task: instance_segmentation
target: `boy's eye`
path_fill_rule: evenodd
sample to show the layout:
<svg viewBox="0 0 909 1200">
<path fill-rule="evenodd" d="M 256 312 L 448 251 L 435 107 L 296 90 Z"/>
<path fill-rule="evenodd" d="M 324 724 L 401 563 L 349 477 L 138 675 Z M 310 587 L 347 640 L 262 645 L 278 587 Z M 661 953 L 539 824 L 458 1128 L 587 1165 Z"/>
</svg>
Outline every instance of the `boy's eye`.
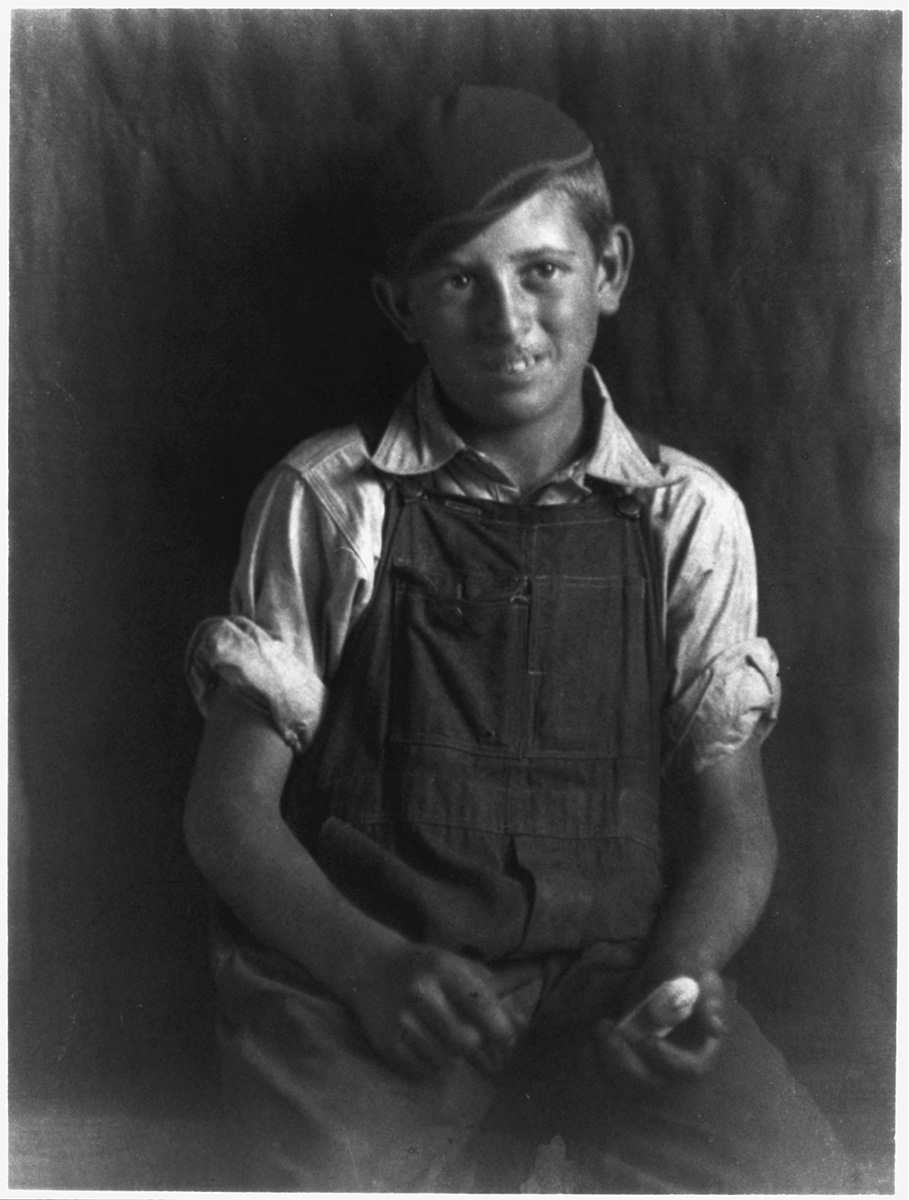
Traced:
<svg viewBox="0 0 909 1200">
<path fill-rule="evenodd" d="M 467 272 L 457 271 L 448 275 L 445 280 L 446 286 L 454 290 L 462 290 L 469 286 L 471 278 Z"/>
<path fill-rule="evenodd" d="M 549 261 L 541 261 L 533 265 L 532 271 L 538 279 L 548 280 L 553 279 L 560 272 L 561 268 L 559 264 Z"/>
</svg>

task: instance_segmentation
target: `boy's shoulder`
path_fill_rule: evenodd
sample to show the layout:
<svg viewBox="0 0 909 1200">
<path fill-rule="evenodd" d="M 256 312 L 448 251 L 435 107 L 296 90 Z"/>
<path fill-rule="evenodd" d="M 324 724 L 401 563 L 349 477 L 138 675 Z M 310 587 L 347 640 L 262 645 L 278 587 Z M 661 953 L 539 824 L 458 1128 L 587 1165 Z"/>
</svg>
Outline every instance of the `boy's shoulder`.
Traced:
<svg viewBox="0 0 909 1200">
<path fill-rule="evenodd" d="M 318 488 L 323 486 L 340 488 L 361 478 L 369 463 L 369 450 L 364 422 L 354 421 L 346 425 L 326 430 L 306 438 L 285 454 L 278 465 L 277 470 L 291 472 L 302 481 Z"/>
<path fill-rule="evenodd" d="M 659 469 L 665 484 L 649 491 L 649 501 L 645 501 L 652 518 L 674 546 L 692 551 L 691 539 L 696 529 L 709 536 L 722 534 L 738 541 L 749 538 L 747 514 L 738 492 L 714 467 L 688 453 L 661 443 Z"/>
<path fill-rule="evenodd" d="M 298 443 L 270 470 L 259 485 L 250 504 L 247 519 L 255 529 L 265 519 L 275 519 L 283 526 L 298 519 L 289 514 L 308 512 L 307 522 L 318 513 L 317 525 L 324 517 L 357 554 L 381 526 L 384 503 L 384 484 L 370 461 L 367 434 L 362 423 L 355 422 L 321 432 Z"/>
<path fill-rule="evenodd" d="M 668 483 L 686 491 L 702 494 L 706 499 L 717 500 L 738 498 L 736 491 L 718 471 L 705 462 L 688 453 L 660 442 L 659 455 L 661 471 Z"/>
</svg>

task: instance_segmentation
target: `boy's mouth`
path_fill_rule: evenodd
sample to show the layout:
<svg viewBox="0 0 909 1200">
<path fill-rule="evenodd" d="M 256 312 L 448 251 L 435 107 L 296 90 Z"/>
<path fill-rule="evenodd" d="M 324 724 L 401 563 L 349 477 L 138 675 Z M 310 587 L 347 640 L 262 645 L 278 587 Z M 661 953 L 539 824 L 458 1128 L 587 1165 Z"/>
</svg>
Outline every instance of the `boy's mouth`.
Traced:
<svg viewBox="0 0 909 1200">
<path fill-rule="evenodd" d="M 526 372 L 544 360 L 545 354 L 527 350 L 521 350 L 489 360 L 487 368 L 498 373 L 508 375 L 519 375 Z"/>
</svg>

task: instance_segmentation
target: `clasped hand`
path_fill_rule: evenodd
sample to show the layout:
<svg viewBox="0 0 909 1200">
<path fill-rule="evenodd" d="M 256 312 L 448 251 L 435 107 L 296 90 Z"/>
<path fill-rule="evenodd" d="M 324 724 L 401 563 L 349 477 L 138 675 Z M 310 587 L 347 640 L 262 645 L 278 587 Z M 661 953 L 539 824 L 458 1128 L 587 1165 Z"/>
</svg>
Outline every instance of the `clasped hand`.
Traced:
<svg viewBox="0 0 909 1200">
<path fill-rule="evenodd" d="M 410 1075 L 429 1075 L 450 1066 L 461 1057 L 485 1074 L 500 1071 L 522 1028 L 522 1022 L 505 1006 L 496 991 L 494 977 L 486 967 L 448 951 L 432 947 L 410 945 L 380 956 L 359 982 L 352 1002 L 371 1045 L 393 1066 Z"/>
<path fill-rule="evenodd" d="M 722 980 L 716 972 L 707 972 L 698 979 L 700 992 L 691 1016 L 662 1038 L 641 1029 L 637 1022 L 623 1028 L 620 1023 L 605 1020 L 598 1023 L 595 1034 L 599 1055 L 605 1068 L 623 1077 L 627 1081 L 649 1088 L 662 1086 L 673 1082 L 699 1079 L 710 1069 L 718 1053 L 724 1032 L 725 990 Z"/>
</svg>

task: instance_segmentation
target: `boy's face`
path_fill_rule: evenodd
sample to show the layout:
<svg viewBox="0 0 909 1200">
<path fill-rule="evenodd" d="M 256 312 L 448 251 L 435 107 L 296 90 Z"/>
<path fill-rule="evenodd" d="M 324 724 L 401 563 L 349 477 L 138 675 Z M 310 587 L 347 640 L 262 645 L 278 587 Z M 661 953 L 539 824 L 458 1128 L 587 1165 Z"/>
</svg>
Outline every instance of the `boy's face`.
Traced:
<svg viewBox="0 0 909 1200">
<path fill-rule="evenodd" d="M 393 296 L 392 285 L 385 284 L 386 309 L 393 308 L 396 321 L 409 341 L 421 343 L 459 423 L 469 438 L 470 429 L 512 429 L 576 416 L 581 406 L 582 375 L 596 336 L 599 315 L 616 311 L 627 274 L 628 233 L 617 226 L 617 236 L 599 259 L 566 198 L 543 190 L 535 194 L 482 231 L 409 280 L 406 294 Z"/>
</svg>

